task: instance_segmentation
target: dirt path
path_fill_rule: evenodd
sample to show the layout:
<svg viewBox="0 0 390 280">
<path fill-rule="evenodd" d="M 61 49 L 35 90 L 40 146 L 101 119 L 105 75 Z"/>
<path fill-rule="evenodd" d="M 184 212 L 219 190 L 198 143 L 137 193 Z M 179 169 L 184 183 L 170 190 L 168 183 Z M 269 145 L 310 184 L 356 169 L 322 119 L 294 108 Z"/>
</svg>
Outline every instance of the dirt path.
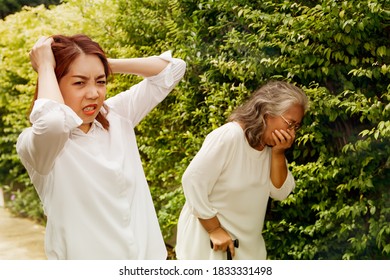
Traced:
<svg viewBox="0 0 390 280">
<path fill-rule="evenodd" d="M 42 226 L 37 224 L 30 220 L 12 216 L 6 209 L 0 206 L 0 260 L 42 260 L 46 259 L 44 251 L 44 236 L 45 228 Z"/>
</svg>

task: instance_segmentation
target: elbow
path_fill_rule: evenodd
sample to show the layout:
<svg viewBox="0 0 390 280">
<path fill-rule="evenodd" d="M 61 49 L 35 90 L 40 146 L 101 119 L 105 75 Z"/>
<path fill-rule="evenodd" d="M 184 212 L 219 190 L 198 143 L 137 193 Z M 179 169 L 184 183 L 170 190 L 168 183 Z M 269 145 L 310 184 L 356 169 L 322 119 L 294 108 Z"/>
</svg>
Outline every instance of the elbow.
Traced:
<svg viewBox="0 0 390 280">
<path fill-rule="evenodd" d="M 185 194 L 186 192 L 190 187 L 189 188 L 190 184 L 190 175 L 185 171 L 182 177 L 181 183 L 182 181 L 182 187 Z"/>
<path fill-rule="evenodd" d="M 198 196 L 200 190 L 195 186 L 199 185 L 197 183 L 198 179 L 195 173 L 193 172 L 192 172 L 190 168 L 187 168 L 182 177 L 182 181 L 181 179 L 183 191 L 186 198 L 192 198 L 190 197 Z"/>
<path fill-rule="evenodd" d="M 173 63 L 174 63 L 173 74 L 175 80 L 180 80 L 183 78 L 186 71 L 186 66 L 187 66 L 185 61 L 181 59 L 175 59 Z"/>
<path fill-rule="evenodd" d="M 274 200 L 281 201 L 287 199 L 287 198 L 291 193 L 293 190 L 295 186 L 295 184 L 291 185 L 284 184 L 282 187 L 278 188 L 275 187 L 271 192 L 271 196 Z"/>
</svg>

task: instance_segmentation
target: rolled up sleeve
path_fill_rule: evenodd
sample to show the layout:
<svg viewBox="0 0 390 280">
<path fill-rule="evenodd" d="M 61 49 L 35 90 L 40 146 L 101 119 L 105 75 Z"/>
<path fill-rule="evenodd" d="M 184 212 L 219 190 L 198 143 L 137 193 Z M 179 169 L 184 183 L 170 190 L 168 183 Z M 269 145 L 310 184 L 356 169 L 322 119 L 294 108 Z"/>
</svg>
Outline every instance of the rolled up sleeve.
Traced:
<svg viewBox="0 0 390 280">
<path fill-rule="evenodd" d="M 295 180 L 293 176 L 289 170 L 288 171 L 286 179 L 283 184 L 280 188 L 276 188 L 271 181 L 271 186 L 270 197 L 276 200 L 282 200 L 286 199 L 291 192 L 292 192 L 295 187 Z"/>
<path fill-rule="evenodd" d="M 159 74 L 144 79 L 136 85 L 134 85 L 128 90 L 109 98 L 106 102 L 109 107 L 125 118 L 130 120 L 133 124 L 135 126 L 158 104 L 170 93 L 183 77 L 186 69 L 186 63 L 181 59 L 173 58 L 170 51 L 168 51 L 157 57 L 170 62 Z"/>
<path fill-rule="evenodd" d="M 199 218 L 208 219 L 217 215 L 218 211 L 213 205 L 210 200 L 210 196 L 222 172 L 224 172 L 226 162 L 228 162 L 235 148 L 234 136 L 230 134 L 228 130 L 224 131 L 214 131 L 207 136 L 201 148 L 189 165 L 183 175 L 182 180 L 183 190 L 188 204 L 193 215 Z"/>
<path fill-rule="evenodd" d="M 48 99 L 39 99 L 35 101 L 30 118 L 33 127 L 25 129 L 18 138 L 16 146 L 17 151 L 23 163 L 27 164 L 37 172 L 43 175 L 47 174 L 52 168 L 55 160 L 67 141 L 71 130 L 81 125 L 82 121 L 72 109 L 65 105 Z"/>
</svg>

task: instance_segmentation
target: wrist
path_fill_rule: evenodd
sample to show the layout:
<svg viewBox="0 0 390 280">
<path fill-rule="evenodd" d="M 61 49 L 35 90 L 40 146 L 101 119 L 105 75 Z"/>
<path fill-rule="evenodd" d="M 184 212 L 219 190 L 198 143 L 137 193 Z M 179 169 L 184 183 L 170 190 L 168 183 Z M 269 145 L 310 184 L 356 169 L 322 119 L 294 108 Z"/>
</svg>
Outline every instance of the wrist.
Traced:
<svg viewBox="0 0 390 280">
<path fill-rule="evenodd" d="M 55 66 L 50 63 L 45 63 L 41 64 L 37 66 L 36 67 L 36 72 L 39 74 L 44 74 L 48 72 L 54 72 L 55 68 Z"/>
<path fill-rule="evenodd" d="M 201 224 L 208 233 L 209 234 L 210 234 L 216 231 L 221 228 L 221 225 L 217 217 L 214 217 L 210 219 L 203 219 L 199 218 L 199 220 Z"/>
<path fill-rule="evenodd" d="M 272 156 L 280 157 L 284 157 L 285 155 L 285 151 L 284 149 L 280 149 L 273 147 L 271 150 Z"/>
<path fill-rule="evenodd" d="M 209 235 L 213 233 L 214 232 L 215 232 L 220 229 L 221 229 L 221 226 L 220 225 L 216 226 L 216 227 L 211 229 L 207 229 L 207 231 Z"/>
</svg>

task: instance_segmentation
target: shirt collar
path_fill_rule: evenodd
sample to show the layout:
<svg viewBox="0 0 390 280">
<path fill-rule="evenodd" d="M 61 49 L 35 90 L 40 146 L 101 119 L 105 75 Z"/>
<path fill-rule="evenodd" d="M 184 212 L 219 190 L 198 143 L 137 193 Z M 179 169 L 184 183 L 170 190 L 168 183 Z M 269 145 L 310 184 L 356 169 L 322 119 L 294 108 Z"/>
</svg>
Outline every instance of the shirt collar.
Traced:
<svg viewBox="0 0 390 280">
<path fill-rule="evenodd" d="M 77 128 L 73 129 L 72 132 L 73 135 L 84 136 L 93 134 L 96 130 L 104 130 L 104 128 L 100 122 L 99 122 L 95 119 L 92 123 L 90 130 L 89 129 L 88 133 L 84 133 L 81 129 Z"/>
</svg>

